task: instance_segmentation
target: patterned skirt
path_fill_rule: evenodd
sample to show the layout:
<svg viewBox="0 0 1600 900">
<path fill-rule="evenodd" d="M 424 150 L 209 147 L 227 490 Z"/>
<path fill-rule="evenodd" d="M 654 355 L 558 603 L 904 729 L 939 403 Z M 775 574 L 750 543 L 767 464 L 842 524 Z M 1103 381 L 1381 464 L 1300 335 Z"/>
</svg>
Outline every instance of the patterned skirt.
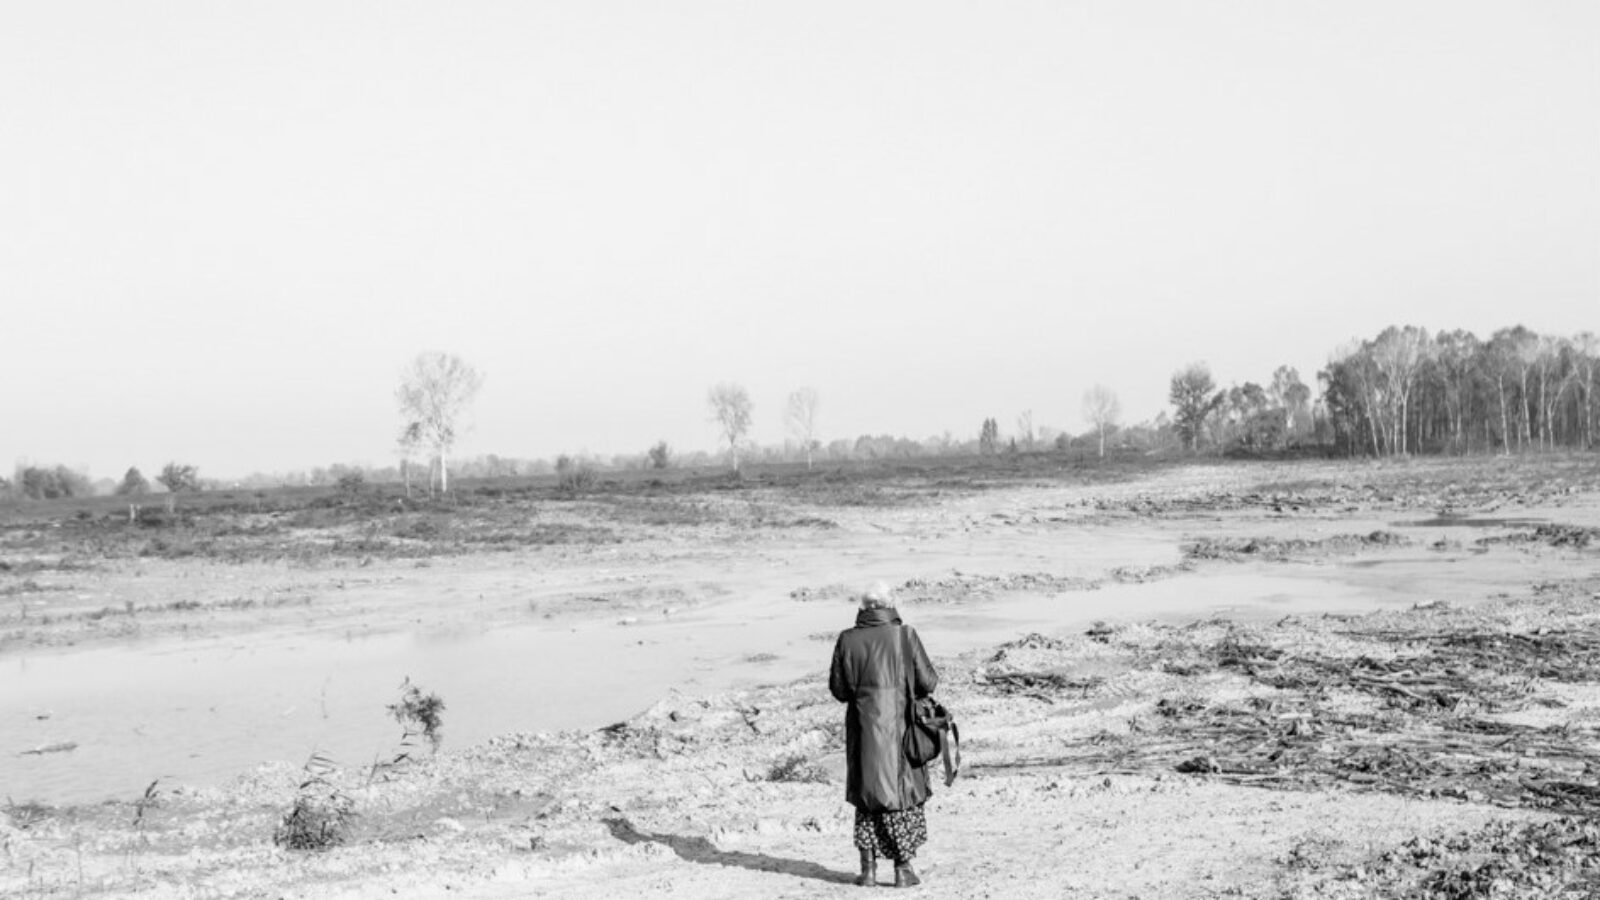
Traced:
<svg viewBox="0 0 1600 900">
<path fill-rule="evenodd" d="M 923 806 L 919 805 L 910 809 L 871 813 L 855 808 L 854 837 L 857 848 L 899 862 L 905 862 L 914 858 L 917 850 L 927 839 L 926 819 Z"/>
</svg>

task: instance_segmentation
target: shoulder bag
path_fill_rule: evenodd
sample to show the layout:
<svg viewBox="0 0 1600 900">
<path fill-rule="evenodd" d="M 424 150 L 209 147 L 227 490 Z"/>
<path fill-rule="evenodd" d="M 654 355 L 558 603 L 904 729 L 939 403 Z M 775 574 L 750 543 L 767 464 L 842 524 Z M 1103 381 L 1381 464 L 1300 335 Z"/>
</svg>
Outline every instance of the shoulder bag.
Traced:
<svg viewBox="0 0 1600 900">
<path fill-rule="evenodd" d="M 902 656 L 905 673 L 907 704 L 907 720 L 904 741 L 904 752 L 909 762 L 916 767 L 923 767 L 938 757 L 943 756 L 946 786 L 952 784 L 960 768 L 959 730 L 951 713 L 931 696 L 918 699 L 915 695 L 915 657 L 908 633 L 902 626 Z"/>
</svg>

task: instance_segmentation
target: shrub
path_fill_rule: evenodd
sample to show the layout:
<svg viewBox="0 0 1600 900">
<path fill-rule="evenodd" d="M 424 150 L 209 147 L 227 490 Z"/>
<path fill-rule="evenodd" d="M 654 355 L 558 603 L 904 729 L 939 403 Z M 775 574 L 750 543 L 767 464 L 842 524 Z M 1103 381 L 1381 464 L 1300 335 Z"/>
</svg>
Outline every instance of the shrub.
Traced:
<svg viewBox="0 0 1600 900">
<path fill-rule="evenodd" d="M 767 780 L 773 782 L 806 783 L 827 783 L 830 779 L 827 771 L 820 766 L 809 761 L 803 754 L 791 754 L 774 763 L 767 774 Z"/>
<path fill-rule="evenodd" d="M 594 468 L 588 463 L 575 460 L 569 456 L 563 455 L 557 459 L 556 469 L 558 480 L 558 487 L 562 490 L 570 492 L 579 492 L 593 487 L 597 478 Z"/>
<path fill-rule="evenodd" d="M 349 497 L 355 497 L 362 493 L 366 485 L 364 474 L 360 471 L 354 471 L 340 476 L 337 481 L 337 489 L 340 494 Z"/>
<path fill-rule="evenodd" d="M 650 448 L 647 455 L 651 467 L 657 469 L 665 469 L 669 467 L 671 462 L 671 453 L 668 443 L 663 440 Z"/>
<path fill-rule="evenodd" d="M 331 760 L 314 752 L 303 768 L 305 776 L 298 788 L 294 803 L 274 830 L 273 843 L 286 849 L 319 851 L 344 844 L 348 839 L 351 825 L 355 815 L 353 799 L 335 786 L 331 780 L 335 768 Z"/>
<path fill-rule="evenodd" d="M 424 694 L 419 687 L 411 683 L 408 676 L 401 685 L 402 693 L 400 701 L 387 707 L 392 716 L 406 729 L 401 743 L 419 733 L 427 739 L 436 753 L 442 741 L 442 714 L 446 705 L 435 693 Z"/>
</svg>

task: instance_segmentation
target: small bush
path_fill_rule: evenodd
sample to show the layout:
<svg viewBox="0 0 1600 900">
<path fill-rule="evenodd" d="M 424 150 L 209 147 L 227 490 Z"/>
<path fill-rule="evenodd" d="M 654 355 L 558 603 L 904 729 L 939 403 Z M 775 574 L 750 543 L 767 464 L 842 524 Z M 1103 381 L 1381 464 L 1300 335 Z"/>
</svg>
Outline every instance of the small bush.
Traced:
<svg viewBox="0 0 1600 900">
<path fill-rule="evenodd" d="M 590 464 L 578 461 L 563 454 L 557 459 L 556 469 L 558 477 L 558 486 L 561 490 L 575 493 L 592 488 L 597 480 L 596 472 Z"/>
<path fill-rule="evenodd" d="M 315 752 L 304 766 L 305 776 L 298 788 L 294 803 L 274 831 L 273 844 L 286 849 L 320 851 L 344 844 L 348 839 L 355 812 L 353 799 L 338 789 L 330 780 L 335 768 L 332 761 Z"/>
<path fill-rule="evenodd" d="M 407 678 L 401 685 L 402 696 L 400 701 L 387 707 L 388 711 L 405 729 L 402 742 L 419 733 L 427 739 L 436 753 L 442 741 L 442 714 L 446 704 L 434 693 L 425 694 Z"/>
<path fill-rule="evenodd" d="M 826 783 L 831 780 L 825 769 L 809 761 L 803 754 L 792 754 L 775 762 L 767 773 L 766 780 L 773 782 L 800 783 Z"/>
<path fill-rule="evenodd" d="M 667 442 L 663 440 L 650 448 L 647 455 L 651 468 L 658 469 L 667 469 L 671 463 L 671 452 Z"/>
<path fill-rule="evenodd" d="M 361 471 L 355 471 L 340 476 L 336 483 L 338 492 L 344 496 L 353 498 L 361 494 L 366 485 L 365 476 Z"/>
</svg>

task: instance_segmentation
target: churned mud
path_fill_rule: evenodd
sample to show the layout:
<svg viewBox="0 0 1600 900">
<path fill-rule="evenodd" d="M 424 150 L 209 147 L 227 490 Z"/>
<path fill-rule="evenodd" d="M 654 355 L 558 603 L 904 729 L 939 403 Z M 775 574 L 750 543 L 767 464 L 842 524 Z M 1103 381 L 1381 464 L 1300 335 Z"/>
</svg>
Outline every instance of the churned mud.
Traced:
<svg viewBox="0 0 1600 900">
<path fill-rule="evenodd" d="M 919 861 L 929 897 L 1581 897 L 1600 891 L 1593 817 L 1600 808 L 1600 467 L 1589 457 L 1389 464 L 1239 464 L 1096 470 L 928 471 L 631 488 L 576 497 L 500 491 L 462 508 L 427 508 L 363 497 L 303 509 L 227 508 L 146 525 L 122 508 L 55 520 L 13 512 L 0 533 L 0 744 L 6 801 L 0 815 L 0 894 L 7 896 L 158 896 L 797 897 L 851 895 L 855 856 L 843 794 L 842 715 L 821 679 L 832 634 L 851 620 L 850 592 L 869 579 L 889 580 L 942 669 L 940 696 L 962 722 L 964 773 L 929 806 L 931 839 Z M 217 658 L 250 672 L 311 667 L 323 640 L 369 668 L 337 668 L 289 701 L 260 687 L 265 674 L 230 687 L 234 706 L 186 719 L 169 695 L 105 710 L 69 689 L 108 657 L 136 671 Z M 427 684 L 445 700 L 441 750 L 386 712 L 400 679 L 437 658 L 449 660 Z M 130 753 L 165 721 L 184 722 L 173 744 L 224 764 L 169 778 L 169 760 Z M 257 723 L 242 757 L 209 748 L 235 722 Z M 92 784 L 69 775 L 120 755 L 123 763 Z M 259 752 L 276 732 L 297 733 L 281 752 Z M 449 679 L 475 665 L 504 677 Z"/>
</svg>

